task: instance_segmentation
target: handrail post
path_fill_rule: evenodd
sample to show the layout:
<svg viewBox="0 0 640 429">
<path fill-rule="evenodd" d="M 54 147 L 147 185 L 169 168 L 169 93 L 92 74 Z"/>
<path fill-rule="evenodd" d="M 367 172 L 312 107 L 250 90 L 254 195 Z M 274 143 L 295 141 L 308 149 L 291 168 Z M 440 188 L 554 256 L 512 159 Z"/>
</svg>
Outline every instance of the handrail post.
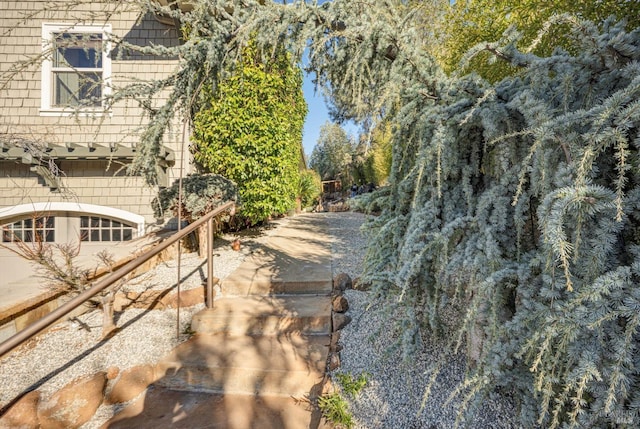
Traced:
<svg viewBox="0 0 640 429">
<path fill-rule="evenodd" d="M 207 280 L 206 303 L 206 307 L 211 309 L 213 306 L 214 295 L 213 284 L 213 245 L 214 235 L 213 231 L 214 223 L 213 218 L 209 218 L 207 225 Z"/>
</svg>

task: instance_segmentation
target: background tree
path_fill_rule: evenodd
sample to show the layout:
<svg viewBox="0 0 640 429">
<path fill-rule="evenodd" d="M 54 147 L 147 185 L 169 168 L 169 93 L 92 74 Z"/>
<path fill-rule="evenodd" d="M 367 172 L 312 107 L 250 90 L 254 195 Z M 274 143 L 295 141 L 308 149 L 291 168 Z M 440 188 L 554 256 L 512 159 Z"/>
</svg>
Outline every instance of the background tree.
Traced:
<svg viewBox="0 0 640 429">
<path fill-rule="evenodd" d="M 353 144 L 346 132 L 340 125 L 334 123 L 326 122 L 321 128 L 317 143 L 312 152 L 310 159 L 310 167 L 317 172 L 323 180 L 341 180 L 343 186 L 350 186 L 353 179 L 351 172 L 354 150 Z"/>
<path fill-rule="evenodd" d="M 353 149 L 352 156 L 352 161 L 350 165 L 350 175 L 352 178 L 352 182 L 360 185 L 369 183 L 373 181 L 373 176 L 370 149 L 364 135 L 361 135 L 358 142 Z"/>
<path fill-rule="evenodd" d="M 271 215 L 284 213 L 294 208 L 299 187 L 300 175 L 299 169 L 302 151 L 302 129 L 307 109 L 302 92 L 302 79 L 300 70 L 293 65 L 288 54 L 282 50 L 276 50 L 273 57 L 263 57 L 264 52 L 252 44 L 243 49 L 242 58 L 228 76 L 211 91 L 211 105 L 202 109 L 195 115 L 192 151 L 195 158 L 205 170 L 224 176 L 236 183 L 242 204 L 239 214 L 253 224 L 265 220 Z"/>
<path fill-rule="evenodd" d="M 370 161 L 372 178 L 371 181 L 377 185 L 381 185 L 385 184 L 390 175 L 392 163 L 392 127 L 390 123 L 386 121 L 380 121 L 371 132 L 370 155 L 369 159 Z"/>
<path fill-rule="evenodd" d="M 544 0 L 526 0 L 517 2 L 506 0 L 462 0 L 446 6 L 448 11 L 444 16 L 444 33 L 441 40 L 442 47 L 436 50 L 437 55 L 448 72 L 456 70 L 464 55 L 477 44 L 498 41 L 510 26 L 515 26 L 521 35 L 515 41 L 519 49 L 527 50 L 552 15 L 556 14 L 569 13 L 581 18 L 601 23 L 610 16 L 627 20 L 628 28 L 636 28 L 640 23 L 640 2 L 621 0 L 588 1 L 560 0 L 551 2 Z M 517 68 L 505 61 L 494 62 L 495 56 L 485 50 L 472 59 L 467 66 L 466 71 L 476 71 L 488 80 L 495 82 L 516 72 Z M 565 25 L 557 25 L 552 27 L 548 33 L 544 34 L 533 50 L 534 54 L 549 56 L 555 47 L 562 47 L 573 52 L 579 47 L 569 38 L 564 36 L 569 27 Z"/>
<path fill-rule="evenodd" d="M 300 182 L 299 195 L 301 208 L 308 208 L 315 207 L 319 202 L 322 192 L 322 185 L 320 175 L 314 170 L 310 169 L 306 169 L 300 172 Z"/>
</svg>

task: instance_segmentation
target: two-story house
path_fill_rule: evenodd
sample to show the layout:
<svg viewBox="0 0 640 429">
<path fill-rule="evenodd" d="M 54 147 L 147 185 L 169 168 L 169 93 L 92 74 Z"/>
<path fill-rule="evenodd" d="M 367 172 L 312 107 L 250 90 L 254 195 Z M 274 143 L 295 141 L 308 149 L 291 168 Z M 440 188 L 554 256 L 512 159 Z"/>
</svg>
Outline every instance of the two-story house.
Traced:
<svg viewBox="0 0 640 429">
<path fill-rule="evenodd" d="M 136 154 L 136 146 L 146 119 L 135 101 L 120 102 L 106 108 L 105 99 L 119 88 L 134 81 L 162 78 L 177 68 L 177 60 L 159 58 L 123 48 L 122 41 L 140 46 L 159 45 L 176 46 L 179 42 L 178 31 L 171 20 L 144 13 L 136 1 L 76 0 L 59 1 L 35 0 L 19 1 L 0 1 L 0 220 L 2 243 L 10 247 L 15 240 L 61 243 L 81 240 L 83 252 L 90 253 L 139 237 L 157 225 L 150 202 L 158 190 L 147 186 L 142 178 L 125 174 L 126 167 Z M 177 178 L 181 158 L 180 125 L 165 137 L 164 149 L 158 159 L 160 179 L 168 185 Z M 7 257 L 7 251 L 0 249 L 0 284 L 24 275 Z"/>
</svg>

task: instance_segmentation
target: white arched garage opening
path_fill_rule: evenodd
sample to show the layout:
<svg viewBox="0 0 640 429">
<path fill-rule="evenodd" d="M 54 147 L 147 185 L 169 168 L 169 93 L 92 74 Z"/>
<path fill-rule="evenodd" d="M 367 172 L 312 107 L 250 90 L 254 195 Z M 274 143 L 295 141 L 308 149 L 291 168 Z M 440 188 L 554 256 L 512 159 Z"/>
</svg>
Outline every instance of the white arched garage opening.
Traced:
<svg viewBox="0 0 640 429">
<path fill-rule="evenodd" d="M 74 234 L 82 237 L 82 241 L 110 242 L 117 241 L 126 241 L 143 235 L 145 227 L 144 217 L 127 211 L 106 206 L 72 202 L 40 202 L 0 208 L 0 225 L 3 225 L 3 241 L 11 241 L 11 237 L 15 236 L 26 241 L 38 231 L 45 241 L 67 241 Z"/>
</svg>

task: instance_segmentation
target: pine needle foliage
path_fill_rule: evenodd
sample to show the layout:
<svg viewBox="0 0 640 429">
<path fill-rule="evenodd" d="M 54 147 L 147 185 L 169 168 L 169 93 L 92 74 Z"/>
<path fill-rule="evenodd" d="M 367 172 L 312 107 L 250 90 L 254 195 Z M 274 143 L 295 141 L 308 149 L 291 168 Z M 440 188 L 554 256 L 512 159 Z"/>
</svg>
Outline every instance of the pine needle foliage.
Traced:
<svg viewBox="0 0 640 429">
<path fill-rule="evenodd" d="M 465 385 L 463 402 L 471 401 L 498 387 L 514 390 L 521 402 L 521 421 L 525 426 L 560 427 L 634 427 L 640 424 L 639 395 L 640 369 L 638 315 L 640 292 L 638 285 L 638 155 L 640 30 L 626 32 L 624 24 L 607 21 L 601 27 L 565 15 L 556 21 L 571 25 L 573 42 L 581 47 L 574 55 L 558 49 L 546 58 L 516 51 L 508 33 L 501 50 L 521 72 L 492 85 L 472 75 L 442 80 L 435 101 L 417 104 L 423 89 L 403 91 L 397 119 L 403 128 L 395 137 L 390 199 L 384 212 L 368 226 L 374 231 L 367 262 L 367 276 L 381 295 L 395 298 L 414 307 L 406 322 L 407 330 L 445 330 L 451 327 L 439 318 L 446 307 L 462 308 L 462 324 L 454 346 L 466 351 L 471 371 Z M 415 348 L 415 336 L 407 336 L 405 349 Z"/>
<path fill-rule="evenodd" d="M 139 85 L 135 91 L 146 96 L 169 89 L 168 101 L 149 114 L 151 120 L 142 141 L 137 167 L 151 175 L 155 169 L 155 155 L 173 116 L 190 111 L 206 83 L 215 91 L 251 40 L 264 52 L 287 48 L 294 64 L 309 48 L 309 68 L 317 73 L 317 84 L 331 97 L 338 116 L 362 119 L 381 114 L 393 125 L 391 170 L 379 216 L 367 224 L 371 239 L 364 280 L 372 283 L 379 295 L 394 302 L 405 352 L 417 348 L 423 329 L 450 334 L 451 324 L 443 316 L 448 310 L 458 311 L 458 334 L 451 346 L 467 353 L 470 371 L 460 391 L 469 407 L 492 389 L 509 389 L 519 401 L 523 427 L 640 427 L 640 287 L 640 192 L 639 185 L 640 111 L 640 30 L 630 30 L 612 20 L 591 23 L 572 16 L 553 17 L 544 29 L 562 25 L 573 49 L 554 49 L 544 55 L 518 51 L 518 29 L 509 29 L 500 40 L 478 45 L 465 58 L 486 52 L 518 69 L 516 74 L 492 84 L 476 75 L 446 75 L 428 51 L 433 46 L 424 42 L 424 10 L 399 0 L 336 0 L 326 3 L 199 0 L 187 15 L 150 1 L 147 6 L 180 20 L 194 34 L 181 47 L 157 53 L 180 57 L 180 68 L 166 80 Z"/>
</svg>

